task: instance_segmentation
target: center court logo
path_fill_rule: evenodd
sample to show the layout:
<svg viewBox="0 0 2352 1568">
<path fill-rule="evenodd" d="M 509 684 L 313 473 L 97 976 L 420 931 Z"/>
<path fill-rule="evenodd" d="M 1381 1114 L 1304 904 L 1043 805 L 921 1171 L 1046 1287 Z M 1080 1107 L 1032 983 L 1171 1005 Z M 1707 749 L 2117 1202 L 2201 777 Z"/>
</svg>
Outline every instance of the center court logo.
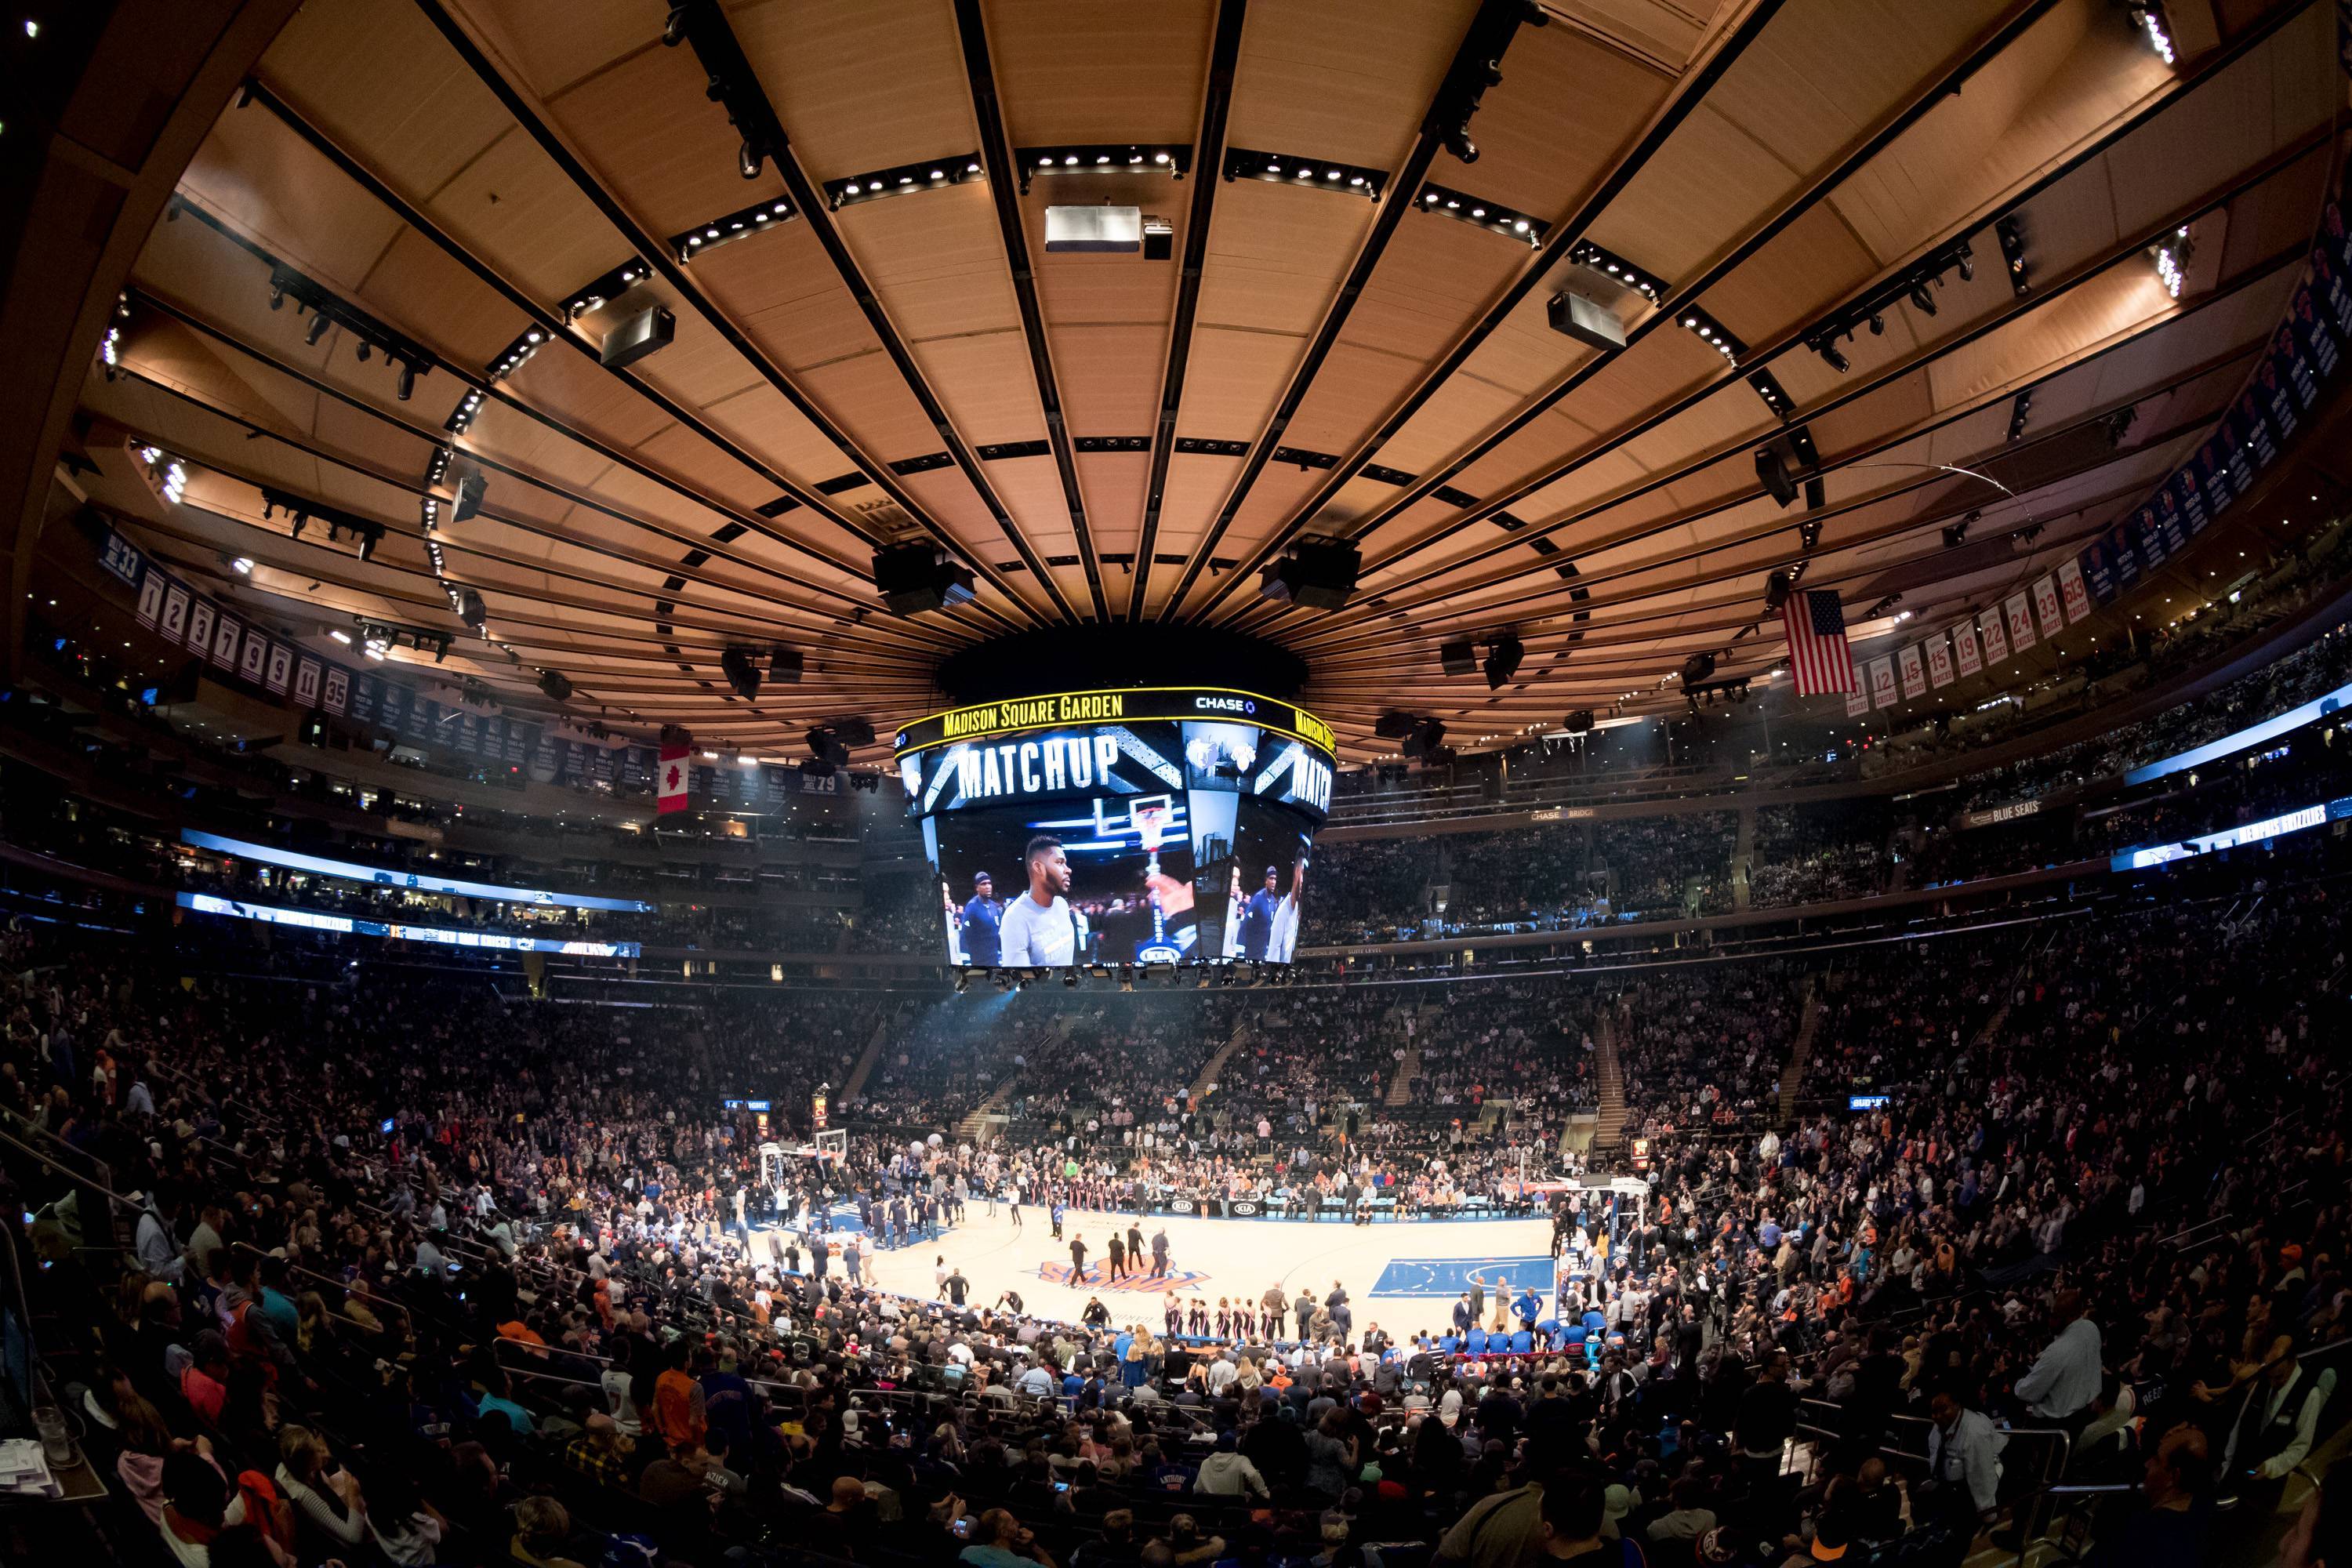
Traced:
<svg viewBox="0 0 2352 1568">
<path fill-rule="evenodd" d="M 1073 1280 L 1071 1267 L 1066 1263 L 1046 1263 L 1035 1269 L 1036 1277 L 1045 1281 L 1093 1291 L 1161 1292 L 1198 1288 L 1211 1277 L 1202 1272 L 1177 1270 L 1165 1275 L 1129 1273 L 1115 1280 L 1107 1278 L 1108 1264 L 1090 1264 L 1083 1279 Z"/>
</svg>

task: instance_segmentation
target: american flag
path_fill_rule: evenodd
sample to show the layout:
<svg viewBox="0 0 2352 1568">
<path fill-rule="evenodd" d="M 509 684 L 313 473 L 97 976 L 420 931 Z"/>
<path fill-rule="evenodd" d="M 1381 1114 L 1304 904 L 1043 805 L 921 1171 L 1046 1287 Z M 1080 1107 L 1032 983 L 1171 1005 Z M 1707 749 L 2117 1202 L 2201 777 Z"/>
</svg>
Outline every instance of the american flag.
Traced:
<svg viewBox="0 0 2352 1568">
<path fill-rule="evenodd" d="M 1835 590 L 1811 590 L 1790 595 L 1780 611 L 1789 647 L 1789 663 L 1797 696 L 1805 697 L 1852 692 L 1853 689 L 1853 668 L 1840 595 Z"/>
</svg>

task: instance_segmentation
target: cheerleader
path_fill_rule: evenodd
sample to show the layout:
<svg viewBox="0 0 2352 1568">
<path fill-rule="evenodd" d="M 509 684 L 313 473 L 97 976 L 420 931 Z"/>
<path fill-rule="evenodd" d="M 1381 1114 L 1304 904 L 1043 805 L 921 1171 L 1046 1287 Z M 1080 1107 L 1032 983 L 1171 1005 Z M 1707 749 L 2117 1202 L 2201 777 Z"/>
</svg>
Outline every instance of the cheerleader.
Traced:
<svg viewBox="0 0 2352 1568">
<path fill-rule="evenodd" d="M 1219 1341 L 1231 1342 L 1235 1337 L 1234 1314 L 1227 1298 L 1220 1298 L 1213 1315 L 1213 1325 L 1215 1336 Z"/>
<path fill-rule="evenodd" d="M 1192 1299 L 1187 1316 L 1187 1325 L 1190 1335 L 1196 1339 L 1205 1339 L 1209 1332 L 1209 1312 L 1204 1298 L 1197 1295 Z"/>
<path fill-rule="evenodd" d="M 1172 1289 L 1165 1292 L 1163 1299 L 1163 1317 L 1167 1334 L 1171 1337 L 1181 1337 L 1183 1332 L 1183 1309 L 1181 1301 Z"/>
</svg>

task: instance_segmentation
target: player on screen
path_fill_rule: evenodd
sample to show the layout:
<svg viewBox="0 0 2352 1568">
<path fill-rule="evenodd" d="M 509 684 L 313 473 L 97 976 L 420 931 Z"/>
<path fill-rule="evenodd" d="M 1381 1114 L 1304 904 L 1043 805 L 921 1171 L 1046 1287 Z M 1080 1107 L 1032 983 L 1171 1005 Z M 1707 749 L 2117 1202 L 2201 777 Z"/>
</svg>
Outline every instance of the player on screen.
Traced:
<svg viewBox="0 0 2352 1568">
<path fill-rule="evenodd" d="M 1079 918 L 1066 898 L 1071 887 L 1071 871 L 1062 842 L 1053 835 L 1040 835 L 1028 841 L 1024 858 L 1029 886 L 1027 891 L 1004 908 L 999 928 L 1002 963 L 1027 967 L 1066 967 L 1077 963 L 1084 945 Z"/>
<path fill-rule="evenodd" d="M 1262 888 L 1250 895 L 1244 905 L 1241 924 L 1242 956 L 1250 963 L 1266 961 L 1276 916 L 1280 905 L 1278 868 L 1270 865 L 1265 868 Z"/>
<path fill-rule="evenodd" d="M 1003 910 L 993 898 L 992 875 L 984 870 L 975 873 L 973 896 L 961 908 L 961 931 L 967 962 L 975 966 L 992 967 L 1001 963 L 1000 929 Z"/>
<path fill-rule="evenodd" d="M 1265 958 L 1273 963 L 1290 963 L 1294 958 L 1300 917 L 1304 880 L 1308 862 L 1303 854 L 1293 868 L 1291 891 L 1279 901 L 1271 920 Z"/>
</svg>

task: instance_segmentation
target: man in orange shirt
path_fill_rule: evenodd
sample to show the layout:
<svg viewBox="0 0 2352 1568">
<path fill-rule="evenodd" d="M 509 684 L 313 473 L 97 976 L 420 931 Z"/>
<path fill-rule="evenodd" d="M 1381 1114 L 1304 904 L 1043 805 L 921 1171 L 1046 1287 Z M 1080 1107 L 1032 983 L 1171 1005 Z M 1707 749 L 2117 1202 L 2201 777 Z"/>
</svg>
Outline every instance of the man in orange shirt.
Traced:
<svg viewBox="0 0 2352 1568">
<path fill-rule="evenodd" d="M 664 1370 L 656 1381 L 655 1427 L 674 1452 L 701 1446 L 708 1429 L 702 1386 L 686 1371 L 689 1347 L 683 1337 L 672 1341 L 663 1351 Z"/>
</svg>

